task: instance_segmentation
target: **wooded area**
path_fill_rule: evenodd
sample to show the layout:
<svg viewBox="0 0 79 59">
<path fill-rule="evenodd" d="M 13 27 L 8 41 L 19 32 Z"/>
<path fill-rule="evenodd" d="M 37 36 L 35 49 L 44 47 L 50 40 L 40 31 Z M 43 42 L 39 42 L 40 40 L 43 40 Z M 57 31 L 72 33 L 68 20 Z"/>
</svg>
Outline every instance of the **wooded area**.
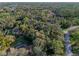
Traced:
<svg viewBox="0 0 79 59">
<path fill-rule="evenodd" d="M 79 3 L 42 3 L 44 2 L 40 3 L 36 2 L 38 3 L 0 3 L 0 55 L 10 55 L 21 56 L 19 55 L 28 56 L 56 56 L 60 55 L 62 56 L 66 55 L 65 48 L 64 34 L 63 31 L 64 30 L 72 26 L 78 26 L 79 24 Z M 79 29 L 75 30 L 70 32 L 70 42 L 72 49 L 73 55 L 79 55 Z"/>
</svg>

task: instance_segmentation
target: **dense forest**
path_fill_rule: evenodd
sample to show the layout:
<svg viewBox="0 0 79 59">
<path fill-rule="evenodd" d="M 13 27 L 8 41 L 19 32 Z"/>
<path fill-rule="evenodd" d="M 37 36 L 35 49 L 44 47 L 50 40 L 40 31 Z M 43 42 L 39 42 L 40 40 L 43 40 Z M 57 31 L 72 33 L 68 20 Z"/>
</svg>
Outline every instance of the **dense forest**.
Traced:
<svg viewBox="0 0 79 59">
<path fill-rule="evenodd" d="M 65 56 L 66 54 L 65 42 L 64 38 L 64 34 L 63 30 L 64 31 L 68 28 L 70 27 L 77 26 L 79 25 L 79 3 L 51 3 L 47 2 L 47 3 L 42 2 L 40 3 L 36 2 L 38 3 L 19 3 L 21 2 L 15 3 L 10 3 L 12 2 L 8 3 L 7 2 L 5 3 L 0 3 L 0 55 L 3 56 L 11 56 L 9 55 L 14 56 Z M 70 42 L 69 42 L 71 45 L 72 50 L 71 48 L 71 50 L 73 54 L 74 55 L 78 56 L 79 54 L 79 29 L 77 29 L 73 31 L 70 31 Z"/>
</svg>

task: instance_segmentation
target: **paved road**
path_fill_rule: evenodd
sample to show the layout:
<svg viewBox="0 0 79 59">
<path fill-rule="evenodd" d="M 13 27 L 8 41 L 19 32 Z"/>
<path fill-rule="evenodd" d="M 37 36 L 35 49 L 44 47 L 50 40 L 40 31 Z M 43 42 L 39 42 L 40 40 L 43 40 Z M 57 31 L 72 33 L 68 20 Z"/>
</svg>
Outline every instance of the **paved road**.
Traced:
<svg viewBox="0 0 79 59">
<path fill-rule="evenodd" d="M 78 28 L 79 28 L 79 26 L 74 26 L 70 27 L 63 31 L 65 33 L 70 32 L 68 31 L 72 31 Z"/>
<path fill-rule="evenodd" d="M 65 35 L 64 34 L 65 44 L 66 55 L 68 56 L 72 56 L 73 55 L 72 50 L 72 48 L 70 42 L 70 35 L 69 31 L 72 31 L 78 28 L 79 28 L 79 26 L 73 26 L 63 31 Z"/>
</svg>

